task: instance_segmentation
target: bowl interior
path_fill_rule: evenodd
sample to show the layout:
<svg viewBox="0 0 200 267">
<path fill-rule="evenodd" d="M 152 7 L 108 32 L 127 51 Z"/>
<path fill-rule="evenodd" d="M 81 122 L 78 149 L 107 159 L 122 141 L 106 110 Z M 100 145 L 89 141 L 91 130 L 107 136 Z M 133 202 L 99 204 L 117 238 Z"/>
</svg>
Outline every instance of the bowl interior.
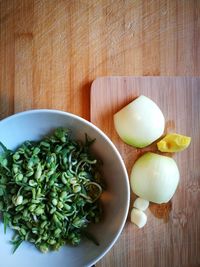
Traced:
<svg viewBox="0 0 200 267">
<path fill-rule="evenodd" d="M 54 266 L 64 267 L 71 266 L 69 267 L 89 266 L 93 264 L 101 258 L 113 245 L 121 232 L 125 222 L 127 215 L 129 203 L 129 184 L 126 170 L 119 154 L 114 146 L 108 138 L 98 129 L 90 123 L 72 114 L 64 112 L 52 110 L 35 110 L 17 114 L 5 119 L 0 122 L 0 140 L 8 149 L 14 149 L 26 140 L 38 140 L 58 127 L 65 127 L 71 129 L 74 138 L 83 140 L 86 132 L 90 138 L 95 138 L 96 140 L 92 148 L 94 153 L 103 160 L 103 164 L 102 171 L 107 187 L 101 198 L 104 214 L 101 222 L 90 226 L 90 230 L 101 244 L 97 246 L 90 241 L 84 239 L 78 247 L 65 246 L 57 252 L 51 252 L 46 254 L 42 254 L 35 249 L 31 244 L 24 242 L 16 252 L 15 254 L 12 254 L 12 247 L 9 242 L 13 233 L 10 229 L 6 235 L 3 234 L 3 224 L 0 222 L 0 259 L 2 266 L 13 267 L 15 266 L 28 267 L 56 267 Z"/>
</svg>

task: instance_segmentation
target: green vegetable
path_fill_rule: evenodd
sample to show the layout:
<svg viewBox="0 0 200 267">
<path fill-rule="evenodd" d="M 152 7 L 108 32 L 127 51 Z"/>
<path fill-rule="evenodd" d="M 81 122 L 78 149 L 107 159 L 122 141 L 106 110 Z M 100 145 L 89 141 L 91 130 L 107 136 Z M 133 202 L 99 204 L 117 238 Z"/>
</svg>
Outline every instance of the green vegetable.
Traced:
<svg viewBox="0 0 200 267">
<path fill-rule="evenodd" d="M 58 250 L 62 245 L 67 244 L 78 245 L 83 235 L 87 236 L 84 229 L 92 222 L 99 222 L 101 215 L 101 211 L 99 202 L 99 198 L 102 192 L 102 185 L 101 176 L 98 170 L 99 163 L 90 152 L 90 146 L 93 142 L 87 136 L 84 144 L 71 138 L 68 129 L 57 128 L 53 135 L 49 136 L 38 142 L 25 141 L 16 151 L 10 151 L 0 142 L 3 152 L 0 156 L 0 211 L 2 215 L 4 223 L 4 232 L 6 233 L 7 226 L 15 230 L 16 234 L 12 241 L 15 251 L 24 240 L 31 242 L 42 252 L 46 252 L 50 250 Z"/>
</svg>

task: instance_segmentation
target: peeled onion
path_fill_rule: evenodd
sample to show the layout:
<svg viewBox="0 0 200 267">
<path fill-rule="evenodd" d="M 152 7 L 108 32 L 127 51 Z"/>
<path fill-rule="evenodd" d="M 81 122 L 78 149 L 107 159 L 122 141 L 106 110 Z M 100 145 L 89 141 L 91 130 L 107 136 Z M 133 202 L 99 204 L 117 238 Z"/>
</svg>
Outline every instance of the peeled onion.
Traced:
<svg viewBox="0 0 200 267">
<path fill-rule="evenodd" d="M 135 147 L 141 148 L 147 146 L 159 138 L 163 134 L 165 125 L 165 120 L 163 114 L 160 109 L 155 102 L 154 102 L 149 98 L 145 96 L 141 95 L 135 100 L 130 103 L 114 115 L 114 122 L 115 128 L 118 134 L 122 140 L 126 143 Z"/>
<path fill-rule="evenodd" d="M 134 193 L 140 197 L 149 201 L 161 204 L 162 203 L 167 203 L 171 199 L 175 192 L 179 182 L 179 171 L 176 162 L 171 158 L 162 155 L 154 154 L 156 153 L 147 152 L 137 160 L 133 166 L 131 173 L 131 187 Z"/>
</svg>

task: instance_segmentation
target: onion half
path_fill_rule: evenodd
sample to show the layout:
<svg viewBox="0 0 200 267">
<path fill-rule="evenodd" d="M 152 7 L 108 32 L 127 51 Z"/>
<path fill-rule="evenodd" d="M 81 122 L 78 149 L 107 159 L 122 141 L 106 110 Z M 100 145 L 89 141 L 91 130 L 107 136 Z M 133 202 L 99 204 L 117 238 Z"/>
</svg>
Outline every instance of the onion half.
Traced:
<svg viewBox="0 0 200 267">
<path fill-rule="evenodd" d="M 161 204 L 162 203 L 167 203 L 171 199 L 175 192 L 179 182 L 179 171 L 176 162 L 171 158 L 162 155 L 154 154 L 156 153 L 147 152 L 137 160 L 133 166 L 131 173 L 131 187 L 134 193 L 140 197 L 149 201 Z"/>
<path fill-rule="evenodd" d="M 147 146 L 159 138 L 163 134 L 165 125 L 165 120 L 162 112 L 155 102 L 154 102 L 149 98 L 145 96 L 141 95 L 135 100 L 130 103 L 114 115 L 114 122 L 115 128 L 118 134 L 122 140 L 126 143 L 135 147 L 141 148 Z"/>
</svg>

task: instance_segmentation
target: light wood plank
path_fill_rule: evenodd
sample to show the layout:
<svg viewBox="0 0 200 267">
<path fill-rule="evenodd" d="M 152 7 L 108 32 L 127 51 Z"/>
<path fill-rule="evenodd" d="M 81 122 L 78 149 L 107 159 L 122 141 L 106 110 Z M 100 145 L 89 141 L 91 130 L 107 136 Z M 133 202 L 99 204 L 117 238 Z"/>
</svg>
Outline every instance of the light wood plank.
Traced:
<svg viewBox="0 0 200 267">
<path fill-rule="evenodd" d="M 160 205 L 152 204 L 147 212 L 148 218 L 147 224 L 143 229 L 139 229 L 130 223 L 130 218 L 128 218 L 125 228 L 119 240 L 112 250 L 97 266 L 105 267 L 110 266 L 121 267 L 123 263 L 127 266 L 157 266 L 161 267 L 174 266 L 198 266 L 200 263 L 200 213 L 199 209 L 200 189 L 200 168 L 199 164 L 200 156 L 200 139 L 199 135 L 200 127 L 200 78 L 186 77 L 104 77 L 93 81 L 91 93 L 91 121 L 109 136 L 119 150 L 125 162 L 129 174 L 134 163 L 137 158 L 147 151 L 153 151 L 158 153 L 155 143 L 146 148 L 140 149 L 134 148 L 123 143 L 118 136 L 114 128 L 113 115 L 124 106 L 141 94 L 148 96 L 159 105 L 166 119 L 166 126 L 165 133 L 175 132 L 187 135 L 192 137 L 192 142 L 188 150 L 173 155 L 180 169 L 180 183 L 172 201 L 165 205 Z M 131 206 L 136 196 L 132 193 L 131 196 Z"/>
</svg>

